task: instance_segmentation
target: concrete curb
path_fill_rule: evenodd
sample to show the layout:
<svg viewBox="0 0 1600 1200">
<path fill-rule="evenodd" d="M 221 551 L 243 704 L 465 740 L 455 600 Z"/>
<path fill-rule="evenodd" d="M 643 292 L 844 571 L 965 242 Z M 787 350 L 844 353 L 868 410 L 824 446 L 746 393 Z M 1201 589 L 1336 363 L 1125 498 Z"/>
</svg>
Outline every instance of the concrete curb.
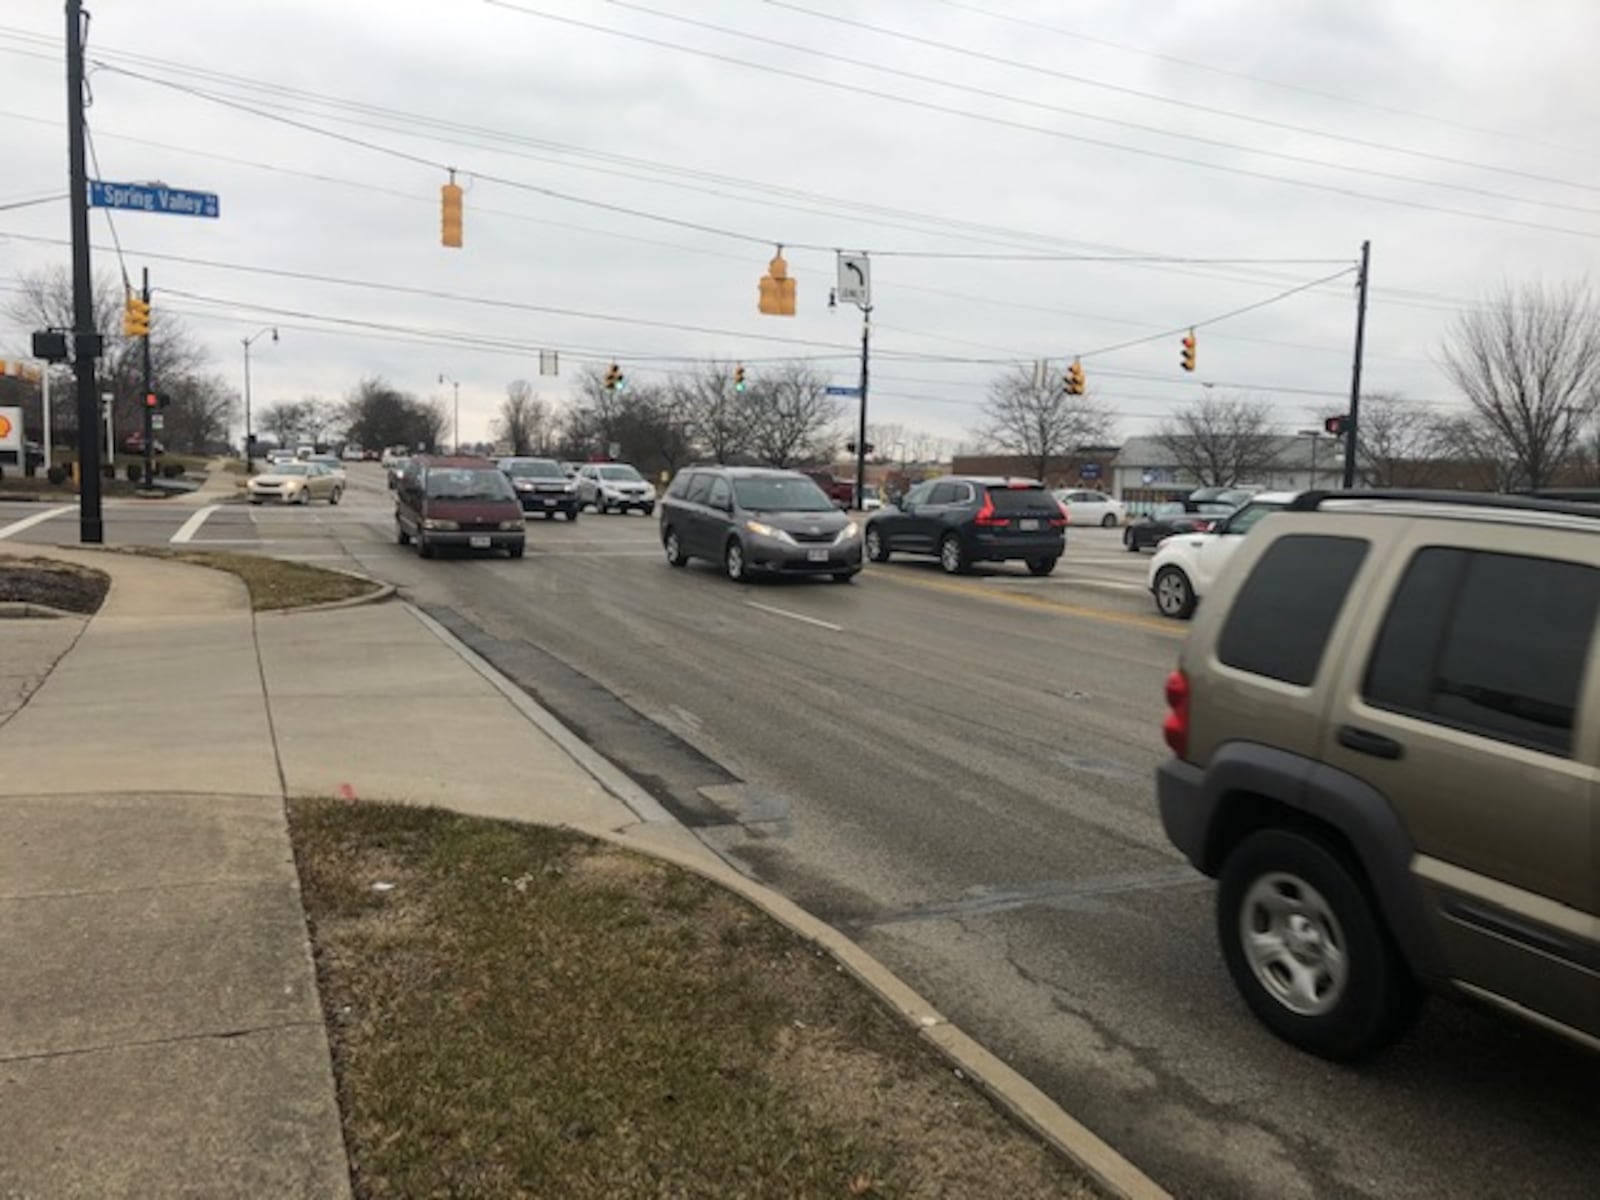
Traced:
<svg viewBox="0 0 1600 1200">
<path fill-rule="evenodd" d="M 76 619 L 86 621 L 94 614 L 82 613 L 28 601 L 0 601 L 0 618 Z"/>
<path fill-rule="evenodd" d="M 625 829 L 585 829 L 580 831 L 637 853 L 670 863 L 734 892 L 801 937 L 826 950 L 850 974 L 911 1024 L 920 1036 L 1015 1118 L 1080 1168 L 1110 1195 L 1121 1200 L 1172 1200 L 1170 1194 L 1021 1075 L 944 1017 L 923 997 L 858 944 L 780 894 L 739 872 L 709 849 L 618 768 L 580 740 L 508 678 L 428 615 L 407 603 L 406 610 L 500 692 L 534 725 L 547 734 L 604 788 L 626 804 L 647 828 L 633 835 Z M 650 837 L 651 832 L 690 837 L 693 851 Z"/>
<path fill-rule="evenodd" d="M 287 616 L 339 610 L 380 603 L 389 599 L 397 594 L 397 588 L 393 585 L 382 583 L 376 580 L 372 580 L 377 586 L 374 591 L 365 595 L 346 598 L 345 599 L 289 608 L 260 610 L 255 614 L 259 617 Z"/>
</svg>

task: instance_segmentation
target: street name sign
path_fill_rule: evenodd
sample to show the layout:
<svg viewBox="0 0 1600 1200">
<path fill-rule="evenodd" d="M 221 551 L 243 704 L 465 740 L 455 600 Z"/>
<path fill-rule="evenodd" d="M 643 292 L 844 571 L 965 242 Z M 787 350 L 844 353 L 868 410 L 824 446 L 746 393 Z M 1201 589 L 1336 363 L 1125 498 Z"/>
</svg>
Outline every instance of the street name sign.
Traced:
<svg viewBox="0 0 1600 1200">
<path fill-rule="evenodd" d="M 834 396 L 859 397 L 861 388 L 853 386 L 827 386 L 825 389 L 825 395 Z"/>
<path fill-rule="evenodd" d="M 219 199 L 216 194 L 175 189 L 159 184 L 137 184 L 90 180 L 90 206 L 107 208 L 210 218 L 219 217 Z"/>
</svg>

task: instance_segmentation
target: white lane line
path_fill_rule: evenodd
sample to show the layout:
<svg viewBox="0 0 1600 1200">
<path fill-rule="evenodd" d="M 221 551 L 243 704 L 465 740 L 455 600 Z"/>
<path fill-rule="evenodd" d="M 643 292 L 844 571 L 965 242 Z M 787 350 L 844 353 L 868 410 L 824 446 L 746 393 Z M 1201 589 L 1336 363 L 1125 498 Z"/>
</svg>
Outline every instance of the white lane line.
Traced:
<svg viewBox="0 0 1600 1200">
<path fill-rule="evenodd" d="M 751 601 L 745 601 L 746 606 L 774 615 L 780 616 L 799 621 L 835 632 L 844 632 L 842 626 L 797 613 Z"/>
<path fill-rule="evenodd" d="M 203 507 L 190 516 L 178 530 L 170 538 L 170 544 L 188 544 L 207 519 L 221 507 L 220 505 L 211 505 Z"/>
<path fill-rule="evenodd" d="M 0 540 L 4 540 L 54 518 L 75 511 L 76 505 L 63 505 L 30 515 L 0 529 Z"/>
</svg>

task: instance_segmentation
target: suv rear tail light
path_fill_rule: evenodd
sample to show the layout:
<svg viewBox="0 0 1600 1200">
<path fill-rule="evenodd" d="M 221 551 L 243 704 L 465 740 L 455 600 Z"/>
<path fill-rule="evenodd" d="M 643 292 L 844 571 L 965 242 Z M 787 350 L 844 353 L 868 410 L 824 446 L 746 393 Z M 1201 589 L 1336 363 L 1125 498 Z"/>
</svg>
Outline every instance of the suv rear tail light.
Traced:
<svg viewBox="0 0 1600 1200">
<path fill-rule="evenodd" d="M 998 515 L 995 510 L 992 496 L 985 490 L 983 503 L 974 518 L 975 524 L 985 527 L 1006 527 L 1010 525 L 1010 519 Z"/>
<path fill-rule="evenodd" d="M 1052 528 L 1064 528 L 1070 525 L 1070 514 L 1069 510 L 1065 504 L 1058 501 L 1056 503 L 1059 510 L 1059 516 L 1050 518 L 1049 523 Z"/>
<path fill-rule="evenodd" d="M 1165 742 L 1179 759 L 1186 758 L 1190 731 L 1190 684 L 1184 672 L 1180 668 L 1170 674 L 1165 685 L 1165 697 L 1170 710 L 1163 723 L 1163 734 Z"/>
</svg>

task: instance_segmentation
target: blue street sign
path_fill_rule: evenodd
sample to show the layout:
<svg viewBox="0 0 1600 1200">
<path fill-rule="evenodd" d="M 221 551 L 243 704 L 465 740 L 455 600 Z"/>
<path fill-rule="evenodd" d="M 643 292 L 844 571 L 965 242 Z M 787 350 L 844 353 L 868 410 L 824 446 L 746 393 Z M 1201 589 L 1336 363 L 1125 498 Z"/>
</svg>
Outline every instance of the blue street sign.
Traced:
<svg viewBox="0 0 1600 1200">
<path fill-rule="evenodd" d="M 1101 478 L 1101 466 L 1099 463 L 1089 462 L 1080 465 L 1080 478 L 1087 480 L 1097 480 Z"/>
<path fill-rule="evenodd" d="M 860 387 L 836 386 L 829 386 L 825 388 L 825 394 L 831 396 L 836 396 L 859 397 L 860 393 Z"/>
<path fill-rule="evenodd" d="M 215 194 L 174 189 L 158 184 L 128 184 L 91 180 L 90 206 L 210 218 L 219 217 L 219 197 Z"/>
</svg>

